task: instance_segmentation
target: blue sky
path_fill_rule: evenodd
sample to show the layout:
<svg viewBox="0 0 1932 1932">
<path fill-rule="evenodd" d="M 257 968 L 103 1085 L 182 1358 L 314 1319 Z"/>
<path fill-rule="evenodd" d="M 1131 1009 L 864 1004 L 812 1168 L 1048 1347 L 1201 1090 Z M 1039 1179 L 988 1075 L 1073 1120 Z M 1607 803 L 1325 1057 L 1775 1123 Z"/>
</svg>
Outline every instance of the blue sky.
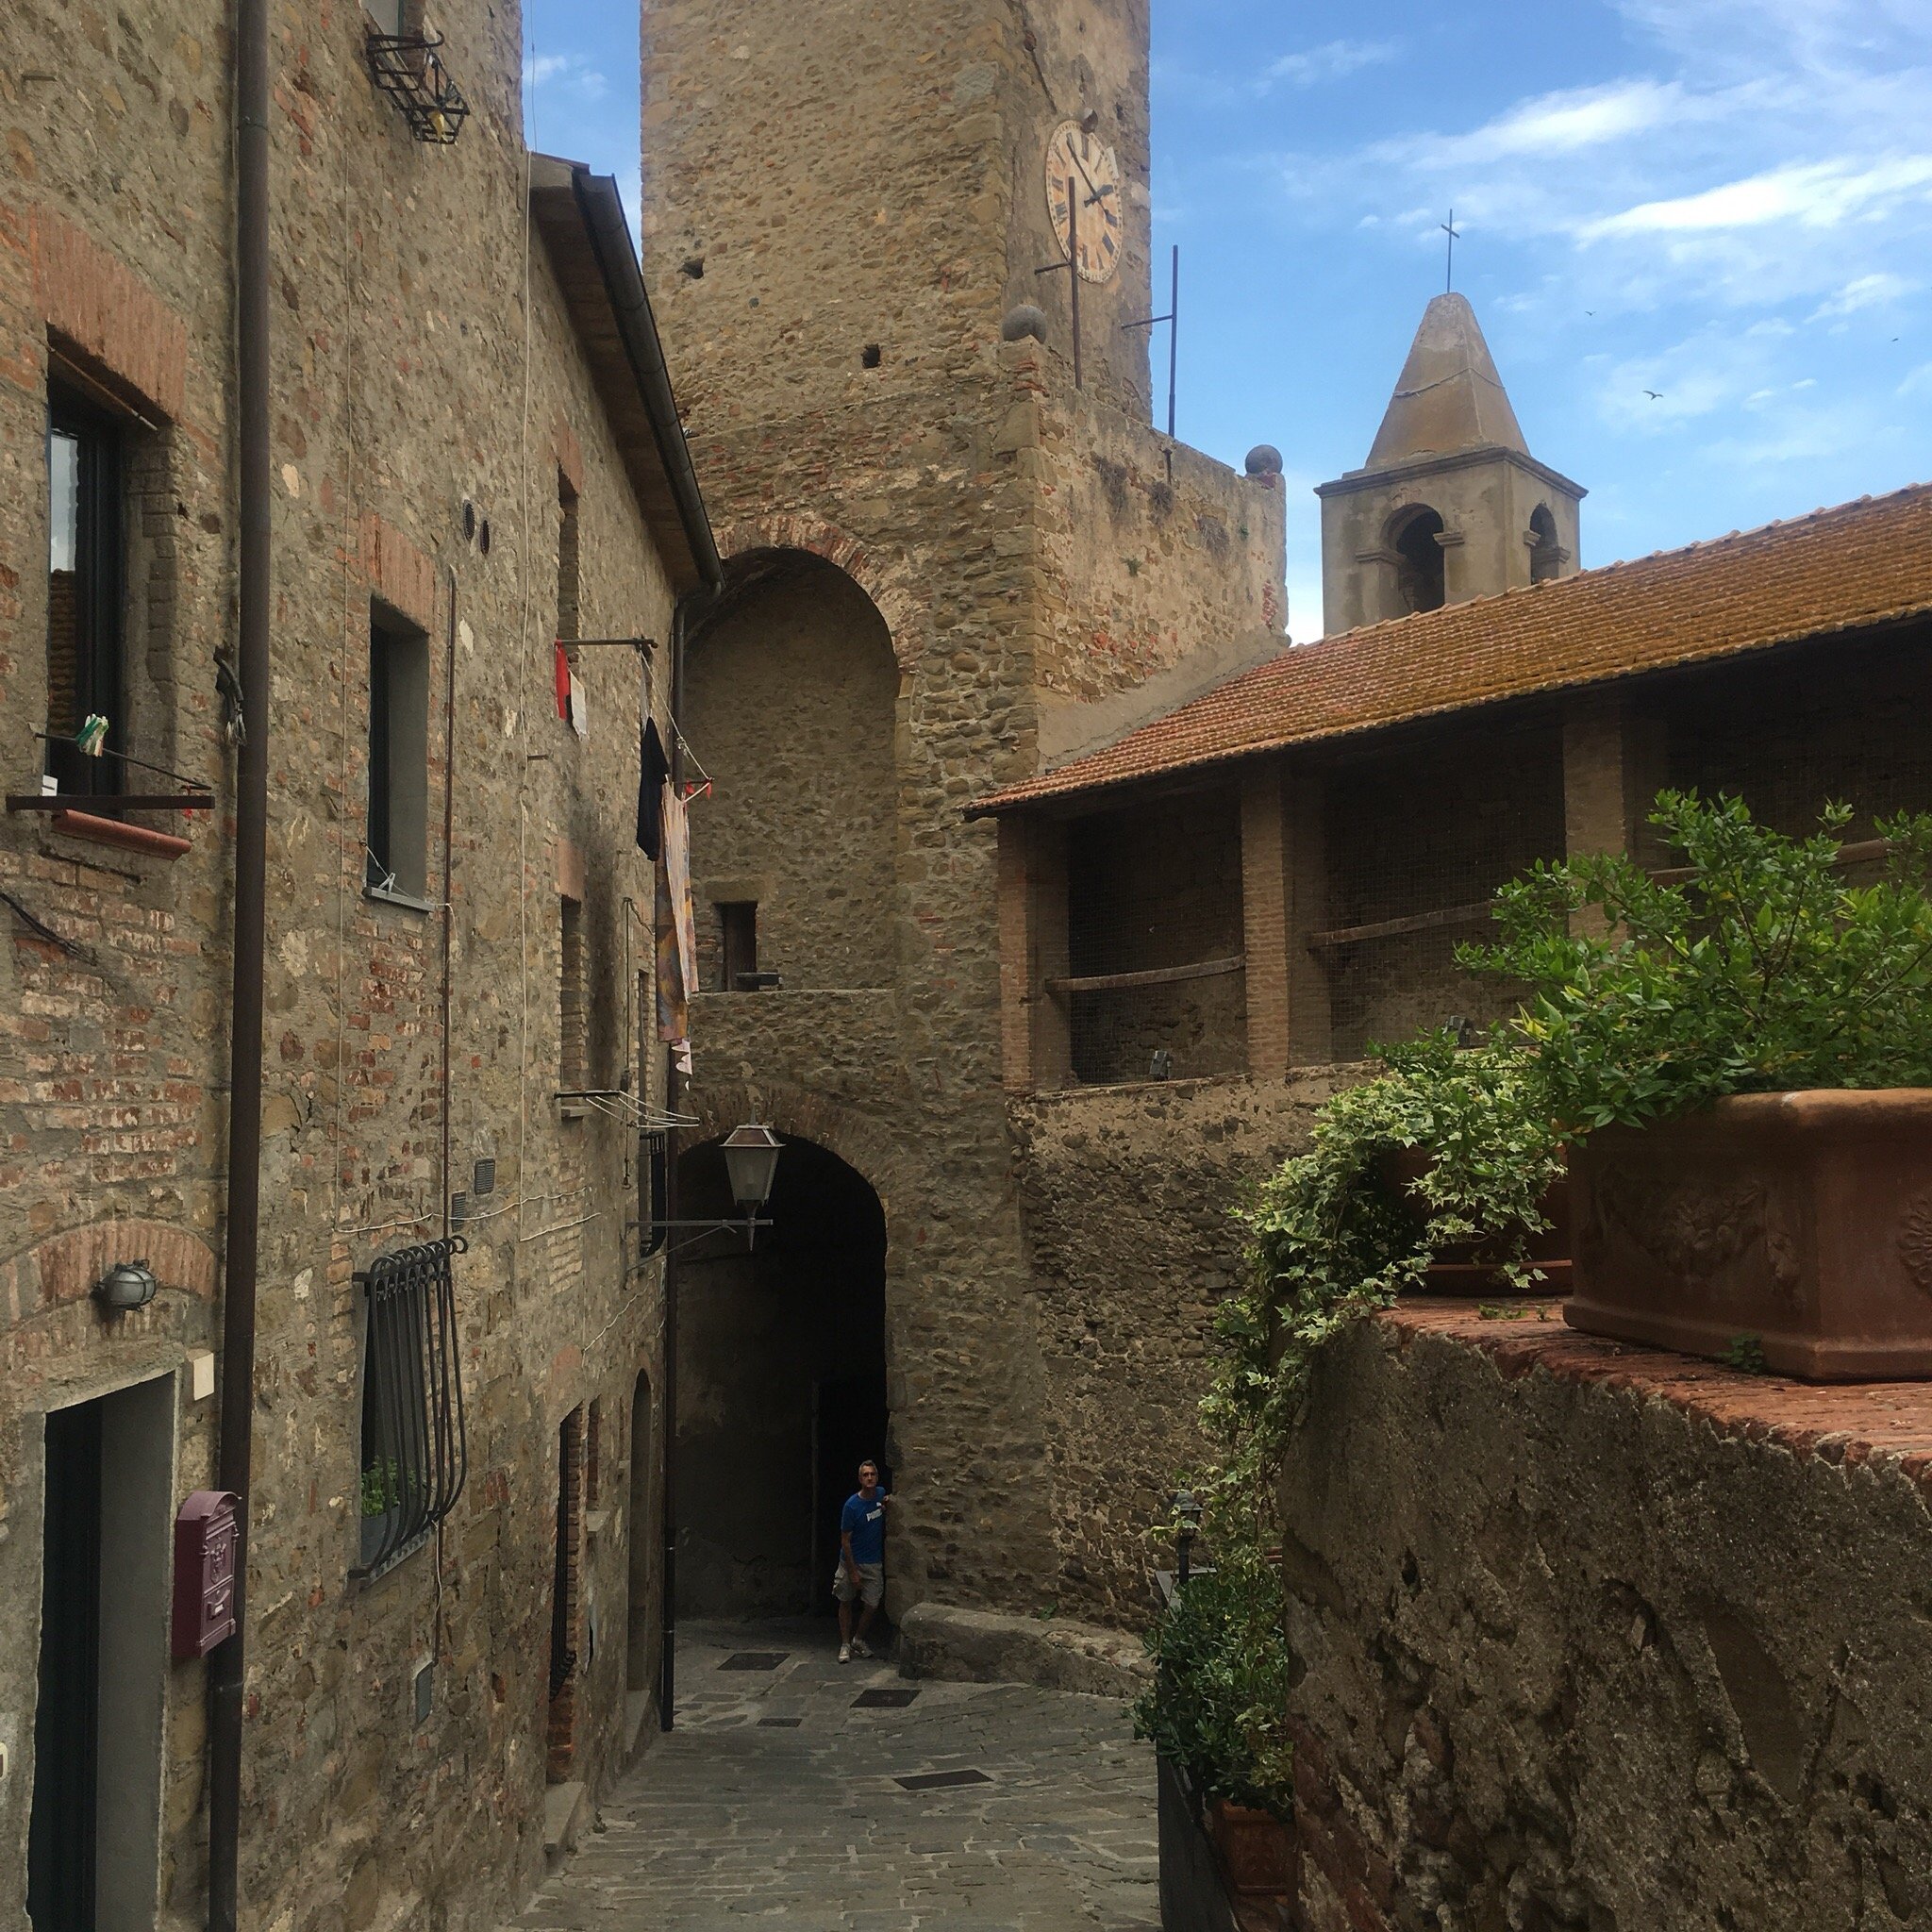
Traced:
<svg viewBox="0 0 1932 1932">
<path fill-rule="evenodd" d="M 1442 219 L 1457 210 L 1457 284 L 1474 303 L 1533 453 L 1585 484 L 1583 562 L 1600 565 L 1932 475 L 1932 0 L 1550 0 L 1529 5 L 1299 4 L 1272 0 L 1154 0 L 1155 243 L 1183 248 L 1179 434 L 1233 464 L 1257 441 L 1281 447 L 1289 478 L 1291 631 L 1300 639 L 1320 629 L 1316 483 L 1362 462 L 1424 305 L 1442 285 Z M 617 174 L 636 197 L 637 11 L 613 0 L 530 0 L 532 142 Z"/>
</svg>

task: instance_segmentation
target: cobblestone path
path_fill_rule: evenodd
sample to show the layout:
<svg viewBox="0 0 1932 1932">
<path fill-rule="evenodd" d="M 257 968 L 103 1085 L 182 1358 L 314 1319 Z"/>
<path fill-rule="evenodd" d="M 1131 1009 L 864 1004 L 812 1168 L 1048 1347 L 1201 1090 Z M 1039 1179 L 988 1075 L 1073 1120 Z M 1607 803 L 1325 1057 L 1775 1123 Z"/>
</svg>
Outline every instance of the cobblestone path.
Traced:
<svg viewBox="0 0 1932 1932">
<path fill-rule="evenodd" d="M 678 1728 L 655 1741 L 637 1768 L 615 1787 L 569 1865 L 542 1890 L 519 1924 L 554 1932 L 728 1932 L 759 1923 L 803 1932 L 1153 1932 L 1158 1925 L 1154 1767 L 1149 1747 L 1133 1742 L 1124 1707 L 1111 1700 L 1005 1686 L 908 1683 L 884 1661 L 838 1666 L 830 1622 L 773 1626 L 687 1625 L 680 1631 Z M 917 1692 L 905 1707 L 855 1705 L 865 1691 Z M 976 1772 L 977 1778 L 908 1790 L 901 1779 Z M 774 1669 L 725 1668 L 745 1654 L 783 1657 Z"/>
</svg>

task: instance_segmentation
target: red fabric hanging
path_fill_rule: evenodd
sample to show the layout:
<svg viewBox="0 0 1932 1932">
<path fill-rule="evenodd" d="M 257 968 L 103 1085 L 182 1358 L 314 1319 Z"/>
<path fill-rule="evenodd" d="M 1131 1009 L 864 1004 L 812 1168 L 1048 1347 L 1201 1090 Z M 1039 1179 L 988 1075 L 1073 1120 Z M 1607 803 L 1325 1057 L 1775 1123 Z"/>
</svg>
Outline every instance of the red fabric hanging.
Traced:
<svg viewBox="0 0 1932 1932">
<path fill-rule="evenodd" d="M 570 718 L 571 667 L 566 646 L 560 640 L 555 642 L 555 681 L 557 710 L 559 719 L 568 722 Z"/>
</svg>

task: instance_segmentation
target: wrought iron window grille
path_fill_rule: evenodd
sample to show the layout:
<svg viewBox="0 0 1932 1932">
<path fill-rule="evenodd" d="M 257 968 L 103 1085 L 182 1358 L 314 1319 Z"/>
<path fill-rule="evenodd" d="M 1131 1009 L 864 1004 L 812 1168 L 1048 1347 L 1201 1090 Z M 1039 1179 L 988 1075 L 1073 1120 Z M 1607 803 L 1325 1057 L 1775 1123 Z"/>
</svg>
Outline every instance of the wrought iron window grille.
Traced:
<svg viewBox="0 0 1932 1932">
<path fill-rule="evenodd" d="M 472 109 L 444 69 L 437 50 L 444 43 L 442 35 L 420 33 L 391 34 L 371 31 L 366 38 L 367 56 L 374 82 L 395 101 L 416 141 L 430 144 L 453 144 Z"/>
<path fill-rule="evenodd" d="M 368 1296 L 362 1422 L 359 1561 L 350 1574 L 372 1582 L 422 1546 L 453 1508 L 464 1487 L 467 1468 L 464 1406 L 451 1260 L 468 1246 L 461 1236 L 454 1236 L 385 1254 L 356 1278 Z"/>
</svg>

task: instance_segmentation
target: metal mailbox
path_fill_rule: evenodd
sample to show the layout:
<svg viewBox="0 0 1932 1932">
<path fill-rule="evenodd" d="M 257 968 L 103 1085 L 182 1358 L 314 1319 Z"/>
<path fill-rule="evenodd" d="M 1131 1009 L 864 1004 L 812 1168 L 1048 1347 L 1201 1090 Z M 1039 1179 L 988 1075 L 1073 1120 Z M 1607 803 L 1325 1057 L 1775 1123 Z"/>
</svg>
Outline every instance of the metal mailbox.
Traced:
<svg viewBox="0 0 1932 1932">
<path fill-rule="evenodd" d="M 239 1541 L 238 1496 L 226 1491 L 208 1490 L 193 1492 L 182 1503 L 175 1519 L 172 1651 L 176 1660 L 204 1657 L 235 1631 L 236 1565 Z"/>
</svg>

